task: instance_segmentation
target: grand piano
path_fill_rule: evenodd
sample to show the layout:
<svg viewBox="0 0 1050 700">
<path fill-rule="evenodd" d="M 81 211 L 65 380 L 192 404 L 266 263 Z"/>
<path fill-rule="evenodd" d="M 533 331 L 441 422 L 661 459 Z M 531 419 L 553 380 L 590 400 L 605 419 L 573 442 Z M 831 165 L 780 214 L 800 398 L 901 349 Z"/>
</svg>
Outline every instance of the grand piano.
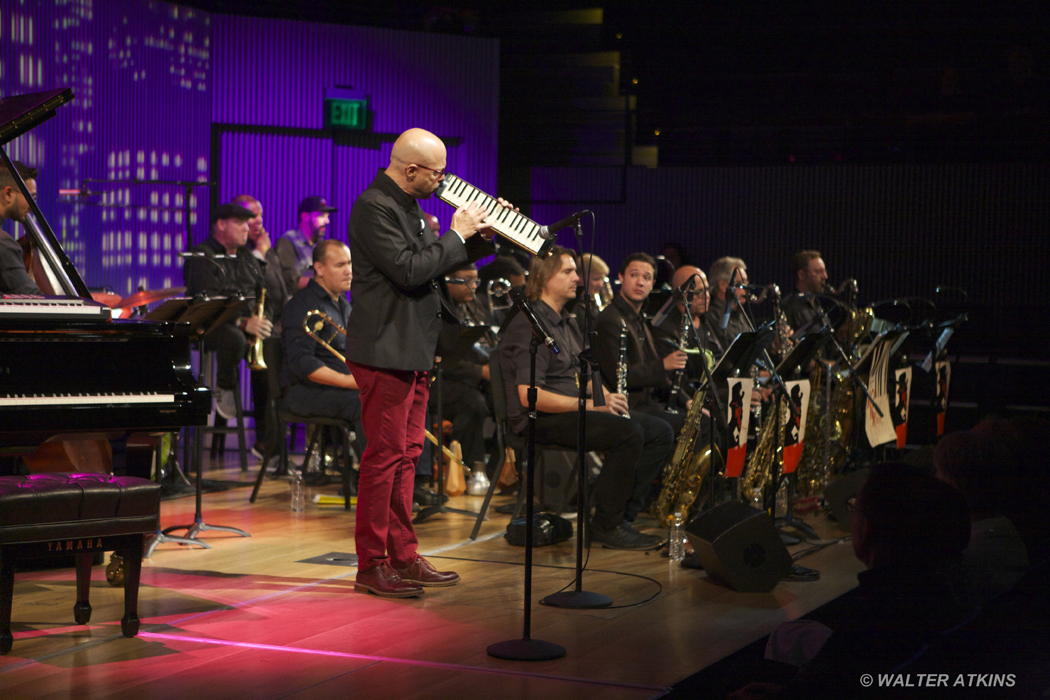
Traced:
<svg viewBox="0 0 1050 700">
<path fill-rule="evenodd" d="M 38 255 L 37 280 L 43 274 L 56 295 L 38 298 L 0 295 L 0 457 L 31 455 L 43 444 L 66 440 L 104 440 L 118 445 L 133 433 L 162 433 L 205 424 L 212 404 L 209 390 L 198 385 L 190 364 L 190 325 L 184 323 L 113 319 L 109 308 L 92 300 L 89 290 L 25 186 L 3 145 L 54 115 L 59 106 L 73 99 L 72 91 L 64 89 L 0 99 L 0 154 L 32 208 L 23 223 Z"/>
</svg>

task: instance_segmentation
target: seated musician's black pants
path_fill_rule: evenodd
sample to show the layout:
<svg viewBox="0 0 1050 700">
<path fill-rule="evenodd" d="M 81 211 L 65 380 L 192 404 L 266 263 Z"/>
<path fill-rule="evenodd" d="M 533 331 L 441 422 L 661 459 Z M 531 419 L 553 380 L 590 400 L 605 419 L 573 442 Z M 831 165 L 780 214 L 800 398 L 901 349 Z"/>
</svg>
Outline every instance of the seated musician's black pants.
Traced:
<svg viewBox="0 0 1050 700">
<path fill-rule="evenodd" d="M 604 458 L 601 472 L 590 498 L 595 510 L 593 521 L 595 527 L 602 530 L 610 530 L 616 527 L 625 519 L 632 520 L 639 511 L 654 478 L 662 469 L 674 442 L 673 432 L 669 424 L 658 418 L 642 413 L 633 413 L 627 418 L 597 411 L 587 411 L 584 450 L 603 452 Z M 577 446 L 578 424 L 577 412 L 557 414 L 545 414 L 538 417 L 536 423 L 537 442 L 572 448 Z"/>
<path fill-rule="evenodd" d="M 461 443 L 464 464 L 471 469 L 476 461 L 485 461 L 484 429 L 485 419 L 490 415 L 484 395 L 477 389 L 460 383 L 450 381 L 446 379 L 443 394 L 442 419 L 452 421 L 452 439 Z M 436 404 L 436 396 L 432 390 L 431 394 L 432 404 Z M 431 413 L 436 416 L 436 405 L 431 405 Z"/>
<path fill-rule="evenodd" d="M 291 412 L 306 417 L 312 416 L 336 418 L 350 422 L 357 437 L 354 446 L 359 458 L 363 453 L 365 442 L 364 430 L 361 421 L 362 406 L 359 391 L 315 384 L 296 384 L 288 389 L 282 401 L 283 408 Z"/>
<path fill-rule="evenodd" d="M 231 322 L 218 327 L 205 336 L 203 350 L 216 352 L 216 387 L 226 390 L 234 390 L 237 385 L 237 373 L 239 364 L 246 354 L 248 343 L 244 332 Z"/>
</svg>

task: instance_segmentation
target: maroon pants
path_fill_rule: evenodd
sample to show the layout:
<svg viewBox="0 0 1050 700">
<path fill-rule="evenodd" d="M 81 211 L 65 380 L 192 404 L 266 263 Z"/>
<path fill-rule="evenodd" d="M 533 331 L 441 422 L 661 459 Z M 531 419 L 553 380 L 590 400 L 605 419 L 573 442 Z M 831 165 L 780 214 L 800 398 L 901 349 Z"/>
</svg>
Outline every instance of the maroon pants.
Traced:
<svg viewBox="0 0 1050 700">
<path fill-rule="evenodd" d="M 362 419 L 367 445 L 361 458 L 357 500 L 355 539 L 359 570 L 364 570 L 386 559 L 396 568 L 402 568 L 414 561 L 417 549 L 417 539 L 411 522 L 415 467 L 424 445 L 425 414 L 429 391 L 426 372 L 388 370 L 347 362 L 359 386 L 362 406 Z"/>
</svg>

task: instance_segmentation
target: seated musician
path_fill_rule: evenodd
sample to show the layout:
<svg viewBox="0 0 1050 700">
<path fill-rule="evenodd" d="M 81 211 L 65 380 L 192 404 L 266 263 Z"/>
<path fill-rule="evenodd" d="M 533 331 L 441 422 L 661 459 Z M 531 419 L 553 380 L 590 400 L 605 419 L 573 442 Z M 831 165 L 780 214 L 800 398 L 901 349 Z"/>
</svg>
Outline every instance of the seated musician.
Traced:
<svg viewBox="0 0 1050 700">
<path fill-rule="evenodd" d="M 266 291 L 265 315 L 274 326 L 273 335 L 264 341 L 264 357 L 267 361 L 273 352 L 272 347 L 280 343 L 280 322 L 282 310 L 290 297 L 281 274 L 280 263 L 263 222 L 263 207 L 260 201 L 251 195 L 242 194 L 231 200 L 256 214 L 249 222 L 248 238 L 246 246 L 255 258 L 263 263 L 263 284 Z M 269 398 L 268 385 L 265 369 L 251 371 L 251 387 L 254 418 L 256 431 L 256 444 L 251 450 L 258 458 L 262 458 L 262 446 L 269 437 L 266 406 Z"/>
<path fill-rule="evenodd" d="M 689 314 L 692 331 L 686 326 L 687 337 L 685 345 L 690 349 L 682 383 L 683 387 L 696 386 L 702 383 L 706 377 L 701 362 L 708 362 L 709 368 L 722 353 L 722 349 L 713 331 L 711 322 L 706 314 L 710 298 L 710 291 L 705 273 L 698 268 L 690 265 L 683 265 L 675 271 L 670 281 L 673 288 L 679 289 L 691 279 L 693 283 L 692 302 Z M 682 331 L 685 298 L 673 307 L 660 325 L 651 329 L 658 353 L 663 357 L 672 353 L 680 342 L 680 335 Z M 694 353 L 695 341 L 698 337 L 702 352 Z"/>
<path fill-rule="evenodd" d="M 300 415 L 339 418 L 352 423 L 359 441 L 363 441 L 364 433 L 361 423 L 361 402 L 357 384 L 345 362 L 306 333 L 303 323 L 310 312 L 319 311 L 328 317 L 320 331 L 314 330 L 314 323 L 324 320 L 319 316 L 310 317 L 310 329 L 339 353 L 345 355 L 345 334 L 336 330 L 332 322 L 345 329 L 352 307 L 346 298 L 352 282 L 351 253 L 345 243 L 328 239 L 320 242 L 313 250 L 313 276 L 304 288 L 295 294 L 284 309 L 281 335 L 284 358 L 281 374 L 282 386 L 286 388 L 282 403 L 288 410 Z"/>
<path fill-rule="evenodd" d="M 452 439 L 459 441 L 462 447 L 464 464 L 471 468 L 485 461 L 484 424 L 490 413 L 481 385 L 489 379 L 488 352 L 494 341 L 490 326 L 491 320 L 487 307 L 476 297 L 475 290 L 479 284 L 477 268 L 473 263 L 465 262 L 445 276 L 450 295 L 461 318 L 469 325 L 459 326 L 443 324 L 436 352 L 441 359 L 442 379 L 442 418 L 452 422 Z M 433 386 L 430 395 L 431 416 L 436 416 L 437 393 Z"/>
<path fill-rule="evenodd" d="M 648 322 L 640 312 L 652 290 L 656 269 L 655 259 L 644 253 L 634 253 L 624 258 L 619 271 L 620 291 L 599 315 L 596 324 L 597 335 L 594 347 L 594 355 L 599 365 L 606 386 L 615 389 L 620 369 L 621 322 L 625 323 L 627 333 L 625 351 L 626 387 L 630 413 L 645 412 L 668 422 L 677 434 L 683 428 L 684 413 L 668 413 L 653 395 L 653 391 L 671 388 L 673 372 L 686 367 L 687 354 L 676 349 L 661 358 Z M 678 405 L 684 406 L 689 397 L 683 395 Z"/>
<path fill-rule="evenodd" d="M 652 549 L 663 543 L 664 537 L 640 533 L 631 524 L 673 445 L 673 431 L 665 421 L 641 412 L 628 415 L 627 396 L 606 392 L 604 405 L 595 406 L 593 398 L 588 399 L 584 450 L 604 452 L 604 463 L 590 499 L 595 508 L 590 539 L 609 548 L 639 550 Z M 577 448 L 578 381 L 588 382 L 588 377 L 579 377 L 576 357 L 582 348 L 582 337 L 575 318 L 565 311 L 566 303 L 575 297 L 579 280 L 575 255 L 566 248 L 554 245 L 549 256 L 532 258 L 526 292 L 536 314 L 545 324 L 561 350 L 557 355 L 545 346 L 538 348 L 536 359 L 537 395 L 536 437 L 538 442 Z M 526 431 L 532 331 L 525 314 L 517 314 L 509 324 L 499 350 L 507 393 L 508 419 L 512 429 L 521 434 Z"/>
<path fill-rule="evenodd" d="M 288 292 L 293 294 L 306 286 L 312 271 L 312 250 L 317 243 L 325 238 L 327 227 L 330 222 L 329 214 L 338 210 L 328 205 L 324 198 L 316 196 L 303 198 L 298 207 L 298 220 L 296 228 L 289 230 L 275 242 L 274 248 L 280 263 L 281 274 Z"/>
<path fill-rule="evenodd" d="M 711 297 L 706 314 L 713 333 L 724 351 L 729 347 L 739 334 L 751 330 L 740 305 L 747 301 L 747 292 L 744 288 L 735 290 L 735 298 L 732 299 L 728 288 L 736 270 L 734 285 L 746 285 L 748 280 L 746 263 L 742 259 L 734 257 L 723 257 L 712 263 L 708 276 L 711 286 Z M 732 303 L 732 308 L 726 328 L 722 330 L 722 326 L 727 303 Z"/>
<path fill-rule="evenodd" d="M 587 275 L 585 300 L 593 307 L 593 313 L 597 314 L 602 310 L 612 301 L 613 295 L 609 281 L 610 269 L 607 263 L 599 256 L 588 253 L 584 253 L 581 257 L 581 276 Z"/>
<path fill-rule="evenodd" d="M 0 294 L 40 294 L 40 290 L 27 272 L 22 248 L 12 236 L 0 228 L 0 289 Z M 16 183 L 14 176 L 8 169 L 6 163 L 0 162 L 0 227 L 8 218 L 20 223 L 30 210 L 30 205 Z M 38 171 L 17 161 L 13 162 L 32 196 L 36 197 L 36 179 Z"/>
<path fill-rule="evenodd" d="M 241 296 L 254 298 L 264 279 L 263 265 L 246 248 L 250 220 L 255 217 L 255 213 L 235 203 L 222 204 L 212 213 L 211 234 L 204 242 L 193 248 L 191 252 L 203 254 L 208 259 L 190 257 L 186 261 L 183 272 L 188 295 Z M 213 330 L 205 336 L 203 350 L 216 352 L 216 386 L 214 391 L 216 411 L 222 417 L 232 419 L 236 414 L 234 392 L 237 382 L 237 366 L 245 356 L 249 343 L 246 334 L 266 338 L 273 332 L 271 320 L 247 313 Z M 216 255 L 229 256 L 219 260 L 214 259 Z"/>
<path fill-rule="evenodd" d="M 795 293 L 785 296 L 782 304 L 782 308 L 789 325 L 798 337 L 812 330 L 818 330 L 823 325 L 822 316 L 823 312 L 817 297 L 809 296 L 824 293 L 828 277 L 825 264 L 818 250 L 803 250 L 796 253 L 791 260 L 795 278 Z"/>
</svg>

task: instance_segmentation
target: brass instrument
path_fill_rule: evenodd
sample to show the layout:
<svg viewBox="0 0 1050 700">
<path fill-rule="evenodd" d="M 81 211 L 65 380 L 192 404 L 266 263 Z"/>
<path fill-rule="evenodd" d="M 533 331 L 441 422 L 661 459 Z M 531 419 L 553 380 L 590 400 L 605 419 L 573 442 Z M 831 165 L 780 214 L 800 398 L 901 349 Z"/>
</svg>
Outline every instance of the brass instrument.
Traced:
<svg viewBox="0 0 1050 700">
<path fill-rule="evenodd" d="M 248 350 L 248 363 L 251 370 L 266 370 L 267 366 L 264 360 L 263 341 L 262 337 L 256 336 Z M 264 316 L 264 309 L 266 294 L 266 289 L 263 287 L 259 296 L 256 308 L 255 317 L 261 320 Z"/>
<path fill-rule="evenodd" d="M 489 280 L 486 287 L 486 293 L 490 300 L 490 309 L 493 311 L 509 309 L 513 304 L 509 296 L 509 292 L 511 288 L 511 284 L 508 280 L 501 278 Z M 499 305 L 493 302 L 492 299 L 500 299 Z"/>
<path fill-rule="evenodd" d="M 771 503 L 770 492 L 778 472 L 777 465 L 781 464 L 784 439 L 784 431 L 789 421 L 791 414 L 789 406 L 784 402 L 779 402 L 779 418 L 772 414 L 764 421 L 758 436 L 756 446 L 741 477 L 739 491 L 744 504 L 763 510 Z M 777 447 L 774 451 L 774 440 Z"/>
<path fill-rule="evenodd" d="M 611 302 L 614 296 L 610 281 L 608 276 L 604 277 L 601 290 L 593 295 L 593 300 L 596 308 L 599 313 L 605 309 Z"/>
<path fill-rule="evenodd" d="M 703 403 L 703 391 L 697 391 L 686 415 L 683 428 L 678 437 L 672 458 L 664 468 L 661 490 L 655 504 L 654 511 L 661 527 L 669 527 L 676 512 L 687 514 L 699 495 L 702 483 L 710 471 L 712 454 L 709 444 L 700 444 Z M 705 358 L 709 367 L 713 366 L 713 356 L 705 352 Z"/>
<path fill-rule="evenodd" d="M 331 340 L 338 334 L 346 335 L 346 330 L 326 314 L 318 309 L 307 313 L 304 317 L 303 329 L 306 334 L 331 352 L 342 362 L 346 362 L 345 356 L 330 345 Z M 442 453 L 454 463 L 464 467 L 463 463 L 449 447 L 442 445 Z M 335 333 L 326 341 L 318 335 L 323 329 L 325 321 L 335 328 Z M 430 431 L 425 429 L 425 437 L 437 446 L 438 440 Z M 310 318 L 317 317 L 322 319 L 311 324 Z"/>
</svg>

